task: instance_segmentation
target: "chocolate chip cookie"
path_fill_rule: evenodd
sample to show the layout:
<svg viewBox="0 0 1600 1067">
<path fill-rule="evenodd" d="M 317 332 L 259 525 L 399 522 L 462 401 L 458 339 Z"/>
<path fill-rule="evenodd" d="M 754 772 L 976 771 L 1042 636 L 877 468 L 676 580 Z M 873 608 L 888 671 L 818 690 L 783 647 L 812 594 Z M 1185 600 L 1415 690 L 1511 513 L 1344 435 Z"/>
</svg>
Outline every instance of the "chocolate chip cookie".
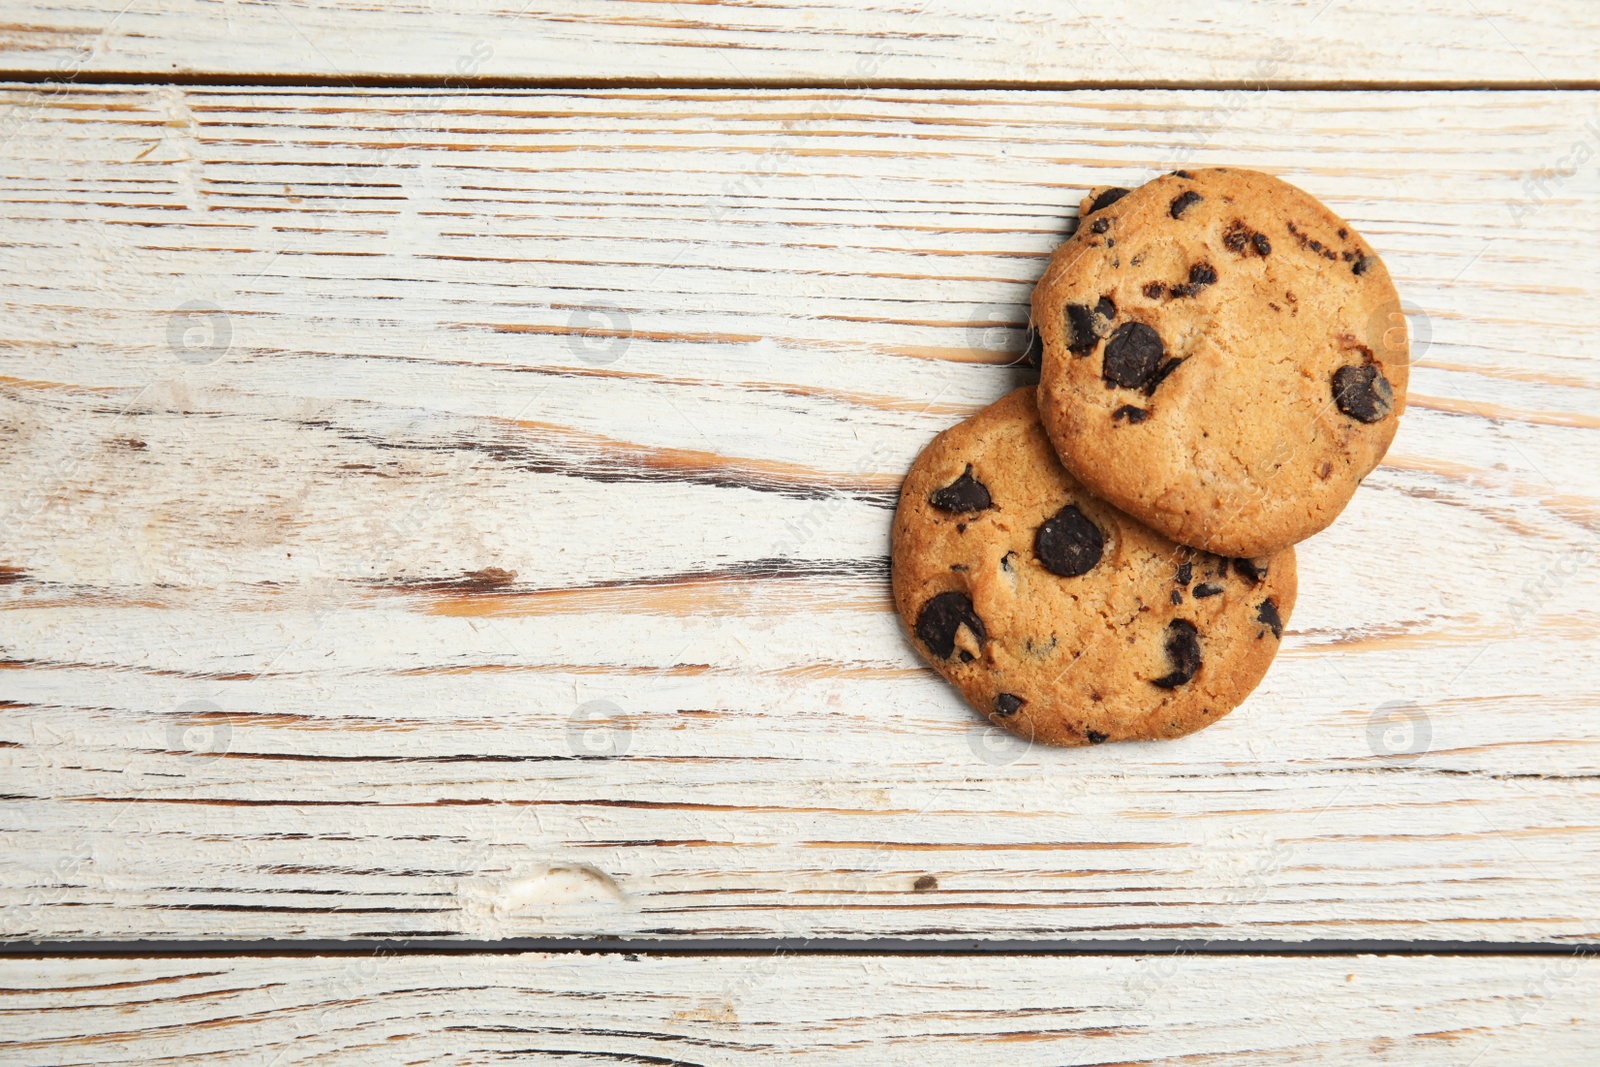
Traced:
<svg viewBox="0 0 1600 1067">
<path fill-rule="evenodd" d="M 916 650 L 984 715 L 1022 737 L 1060 746 L 1177 737 L 1214 722 L 1242 701 L 1266 673 L 1295 602 L 1296 576 L 1293 548 L 1268 558 L 1230 559 L 1179 546 L 1091 495 L 1062 467 L 1040 421 L 1034 387 L 1020 389 L 936 437 L 915 462 L 902 488 L 892 530 L 892 591 Z"/>
<path fill-rule="evenodd" d="M 1215 168 L 1165 175 L 1133 190 L 1095 189 L 1083 200 L 1079 229 L 1055 253 L 1033 296 L 1033 319 L 1042 343 L 1041 418 L 1066 467 L 1095 494 L 1180 543 L 1229 556 L 1259 556 L 1278 551 L 1329 526 L 1386 452 L 1405 404 L 1409 355 L 1397 293 L 1380 258 L 1351 227 L 1308 194 L 1271 176 L 1246 170 Z"/>
</svg>

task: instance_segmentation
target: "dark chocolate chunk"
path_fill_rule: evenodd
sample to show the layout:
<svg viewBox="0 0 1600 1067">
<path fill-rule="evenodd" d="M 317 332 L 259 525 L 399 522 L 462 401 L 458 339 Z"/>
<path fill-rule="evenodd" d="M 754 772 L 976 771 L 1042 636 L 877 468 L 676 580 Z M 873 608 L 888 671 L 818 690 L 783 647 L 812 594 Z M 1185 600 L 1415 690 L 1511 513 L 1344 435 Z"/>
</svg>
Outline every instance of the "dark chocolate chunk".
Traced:
<svg viewBox="0 0 1600 1067">
<path fill-rule="evenodd" d="M 1008 717 L 1016 713 L 1026 701 L 1022 698 L 1008 693 L 1001 693 L 996 696 L 995 707 L 995 715 L 1002 717 Z"/>
<path fill-rule="evenodd" d="M 1102 317 L 1109 322 L 1115 319 L 1116 315 L 1116 308 L 1114 302 L 1108 297 L 1103 296 L 1098 300 L 1094 309 L 1095 315 Z"/>
<path fill-rule="evenodd" d="M 1118 327 L 1112 334 L 1104 349 L 1102 377 L 1110 385 L 1128 388 L 1141 388 L 1158 372 L 1165 352 L 1164 345 L 1155 330 L 1144 323 L 1128 322 Z"/>
<path fill-rule="evenodd" d="M 1264 560 L 1254 560 L 1246 558 L 1235 558 L 1232 562 L 1234 568 L 1240 576 L 1248 580 L 1252 585 L 1258 584 L 1268 575 L 1268 562 Z"/>
<path fill-rule="evenodd" d="M 919 614 L 914 628 L 916 635 L 937 658 L 948 659 L 956 652 L 955 639 L 958 631 L 962 626 L 966 626 L 980 644 L 986 639 L 985 628 L 974 610 L 970 598 L 964 593 L 952 591 L 936 595 L 925 603 Z M 963 649 L 962 662 L 970 662 L 974 657 Z"/>
<path fill-rule="evenodd" d="M 1086 730 L 1086 737 L 1091 745 L 1098 745 L 1104 743 L 1109 737 L 1109 735 L 1092 729 Z"/>
<path fill-rule="evenodd" d="M 1086 305 L 1068 304 L 1063 307 L 1063 323 L 1066 329 L 1068 350 L 1078 356 L 1086 355 L 1093 350 L 1099 338 L 1095 327 L 1093 310 Z"/>
<path fill-rule="evenodd" d="M 1129 190 L 1125 188 L 1116 187 L 1103 190 L 1092 202 L 1088 211 L 1092 214 L 1110 206 L 1128 194 Z"/>
<path fill-rule="evenodd" d="M 1122 405 L 1113 412 L 1113 422 L 1124 418 L 1131 424 L 1138 424 L 1145 420 L 1150 413 L 1146 410 L 1133 405 Z"/>
<path fill-rule="evenodd" d="M 1275 638 L 1281 638 L 1283 625 L 1274 600 L 1269 598 L 1263 601 L 1258 607 L 1257 620 L 1268 628 Z"/>
<path fill-rule="evenodd" d="M 1352 273 L 1358 276 L 1363 275 L 1370 265 L 1370 259 L 1364 254 L 1358 254 L 1352 264 Z"/>
<path fill-rule="evenodd" d="M 1201 667 L 1201 653 L 1195 625 L 1188 620 L 1176 619 L 1168 624 L 1164 646 L 1164 650 L 1173 670 L 1164 677 L 1153 680 L 1153 684 L 1163 689 L 1171 689 L 1189 682 Z"/>
<path fill-rule="evenodd" d="M 1201 583 L 1193 589 L 1192 594 L 1196 599 L 1207 598 L 1221 593 L 1224 591 L 1222 587 L 1218 585 L 1210 583 Z"/>
<path fill-rule="evenodd" d="M 1096 234 L 1104 234 L 1108 230 L 1111 220 L 1107 218 L 1103 218 L 1095 221 L 1091 227 L 1091 231 Z"/>
<path fill-rule="evenodd" d="M 1187 561 L 1178 566 L 1175 573 L 1174 580 L 1181 585 L 1187 586 L 1192 581 L 1193 561 Z"/>
<path fill-rule="evenodd" d="M 1271 246 L 1267 238 L 1264 234 L 1258 232 L 1253 234 L 1251 240 L 1255 249 L 1260 256 L 1264 257 L 1270 254 L 1271 250 Z"/>
<path fill-rule="evenodd" d="M 977 512 L 990 508 L 992 504 L 991 497 L 984 484 L 972 477 L 972 467 L 969 463 L 960 477 L 950 484 L 933 492 L 930 496 L 932 506 L 946 512 L 955 513 Z"/>
<path fill-rule="evenodd" d="M 1169 209 L 1169 213 L 1172 218 L 1177 219 L 1192 205 L 1203 200 L 1201 195 L 1189 189 L 1172 200 Z"/>
<path fill-rule="evenodd" d="M 1178 358 L 1170 358 L 1163 363 L 1145 384 L 1143 388 L 1146 395 L 1153 395 L 1155 389 L 1185 360 Z"/>
<path fill-rule="evenodd" d="M 1160 299 L 1163 295 L 1165 291 L 1165 286 L 1160 281 L 1153 281 L 1145 284 L 1143 288 L 1143 294 L 1150 299 Z"/>
<path fill-rule="evenodd" d="M 1035 536 L 1034 549 L 1036 557 L 1042 565 L 1053 573 L 1065 577 L 1077 577 L 1093 569 L 1101 559 L 1104 548 L 1104 536 L 1098 527 L 1083 514 L 1076 505 L 1067 505 L 1039 526 Z"/>
<path fill-rule="evenodd" d="M 1181 604 L 1183 599 L 1182 592 L 1178 590 L 1173 590 L 1169 597 L 1171 605 L 1177 606 Z"/>
<path fill-rule="evenodd" d="M 1241 220 L 1235 219 L 1223 234 L 1223 245 L 1230 251 L 1236 254 L 1244 254 L 1247 243 L 1250 239 L 1251 235 L 1249 230 Z"/>
<path fill-rule="evenodd" d="M 1191 266 L 1188 277 L 1188 286 L 1191 293 L 1205 286 L 1215 283 L 1218 277 L 1216 271 L 1209 263 L 1202 262 Z"/>
<path fill-rule="evenodd" d="M 1393 408 L 1393 395 L 1391 385 L 1374 364 L 1341 366 L 1334 374 L 1332 380 L 1333 395 L 1337 406 L 1345 415 L 1364 423 L 1372 423 L 1383 419 Z M 1108 345 L 1107 358 L 1111 354 Z"/>
</svg>

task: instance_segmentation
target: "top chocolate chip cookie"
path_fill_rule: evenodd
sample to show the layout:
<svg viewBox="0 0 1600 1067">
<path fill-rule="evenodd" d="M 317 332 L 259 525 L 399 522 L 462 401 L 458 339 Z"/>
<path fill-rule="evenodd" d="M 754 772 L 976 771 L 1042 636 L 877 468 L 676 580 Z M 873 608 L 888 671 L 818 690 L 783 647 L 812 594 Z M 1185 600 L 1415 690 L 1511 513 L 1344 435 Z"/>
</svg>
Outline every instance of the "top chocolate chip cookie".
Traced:
<svg viewBox="0 0 1600 1067">
<path fill-rule="evenodd" d="M 1385 454 L 1404 408 L 1409 352 L 1398 296 L 1381 259 L 1352 228 L 1311 196 L 1271 176 L 1246 170 L 1215 168 L 1162 176 L 1134 190 L 1095 189 L 1083 201 L 1078 232 L 1056 250 L 1033 296 L 1033 319 L 1043 346 L 1039 403 L 1041 419 L 1064 464 L 1091 491 L 1181 544 L 1228 556 L 1266 556 L 1328 527 Z"/>
</svg>

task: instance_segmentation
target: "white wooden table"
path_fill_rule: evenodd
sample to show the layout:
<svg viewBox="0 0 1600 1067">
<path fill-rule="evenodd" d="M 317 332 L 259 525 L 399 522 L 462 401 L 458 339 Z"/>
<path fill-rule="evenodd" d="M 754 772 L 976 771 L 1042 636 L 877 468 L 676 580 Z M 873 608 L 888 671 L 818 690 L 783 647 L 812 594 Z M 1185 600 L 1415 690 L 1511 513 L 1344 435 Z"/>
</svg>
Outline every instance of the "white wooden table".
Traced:
<svg viewBox="0 0 1600 1067">
<path fill-rule="evenodd" d="M 0 1063 L 743 1063 L 801 1054 L 820 1062 L 1217 1063 L 1594 1064 L 1600 1043 L 1600 675 L 1600 15 L 1584 3 L 982 4 L 740 6 L 585 0 L 495 5 L 42 1 L 9 4 L 0 23 L 0 250 L 6 282 L 0 364 Z M 1177 743 L 1031 749 L 976 720 L 902 638 L 887 591 L 887 523 L 899 477 L 932 434 L 1016 386 L 1028 292 L 1085 188 L 1213 162 L 1268 169 L 1322 197 L 1382 251 L 1410 310 L 1418 362 L 1396 445 L 1335 527 L 1300 547 L 1301 597 L 1276 666 L 1245 706 Z"/>
</svg>

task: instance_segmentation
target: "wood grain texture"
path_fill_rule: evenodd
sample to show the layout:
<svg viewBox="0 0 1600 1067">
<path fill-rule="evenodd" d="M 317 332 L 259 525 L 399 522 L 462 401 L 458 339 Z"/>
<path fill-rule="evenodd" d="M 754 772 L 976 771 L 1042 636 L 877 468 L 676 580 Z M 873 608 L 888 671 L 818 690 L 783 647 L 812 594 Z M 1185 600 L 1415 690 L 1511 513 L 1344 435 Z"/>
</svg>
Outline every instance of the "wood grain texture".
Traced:
<svg viewBox="0 0 1600 1067">
<path fill-rule="evenodd" d="M 681 958 L 523 954 L 502 956 L 0 960 L 0 1062 L 36 1065 L 185 1063 L 274 1065 L 436 1063 L 743 1064 L 801 1057 L 820 1064 L 908 1064 L 999 1059 L 1022 1067 L 1066 1064 L 1393 1065 L 1543 1064 L 1549 1067 L 1588 1067 L 1598 1046 L 1600 967 L 1593 958 L 1263 958 L 1170 956 L 1090 958 L 790 957 Z"/>
<path fill-rule="evenodd" d="M 1585 939 L 1600 931 L 1600 734 L 1595 552 L 1600 531 L 1597 170 L 1562 162 L 1595 128 L 1594 94 L 810 92 L 425 93 L 14 87 L 6 102 L 32 109 L 0 164 L 0 262 L 8 282 L 0 345 L 1 923 L 8 939 L 580 934 Z M 1260 166 L 1321 195 L 1379 248 L 1430 336 L 1395 447 L 1335 527 L 1300 547 L 1300 601 L 1278 662 L 1250 702 L 1214 727 L 1179 742 L 1066 751 L 1022 748 L 976 720 L 903 639 L 886 593 L 889 505 L 910 459 L 936 432 L 1025 380 L 1012 368 L 1028 293 L 1083 188 L 1188 163 Z"/>
<path fill-rule="evenodd" d="M 0 69 L 72 78 L 109 74 L 206 77 L 367 78 L 503 79 L 761 84 L 918 85 L 1192 86 L 1513 85 L 1548 87 L 1552 81 L 1594 83 L 1600 16 L 1585 0 L 1302 0 L 1279 4 L 1243 0 L 1183 6 L 1159 1 L 919 0 L 904 4 L 818 0 L 802 5 L 726 2 L 679 4 L 647 0 L 588 0 L 364 4 L 335 0 L 219 4 L 207 0 L 35 0 L 13 6 L 0 31 Z"/>
</svg>

